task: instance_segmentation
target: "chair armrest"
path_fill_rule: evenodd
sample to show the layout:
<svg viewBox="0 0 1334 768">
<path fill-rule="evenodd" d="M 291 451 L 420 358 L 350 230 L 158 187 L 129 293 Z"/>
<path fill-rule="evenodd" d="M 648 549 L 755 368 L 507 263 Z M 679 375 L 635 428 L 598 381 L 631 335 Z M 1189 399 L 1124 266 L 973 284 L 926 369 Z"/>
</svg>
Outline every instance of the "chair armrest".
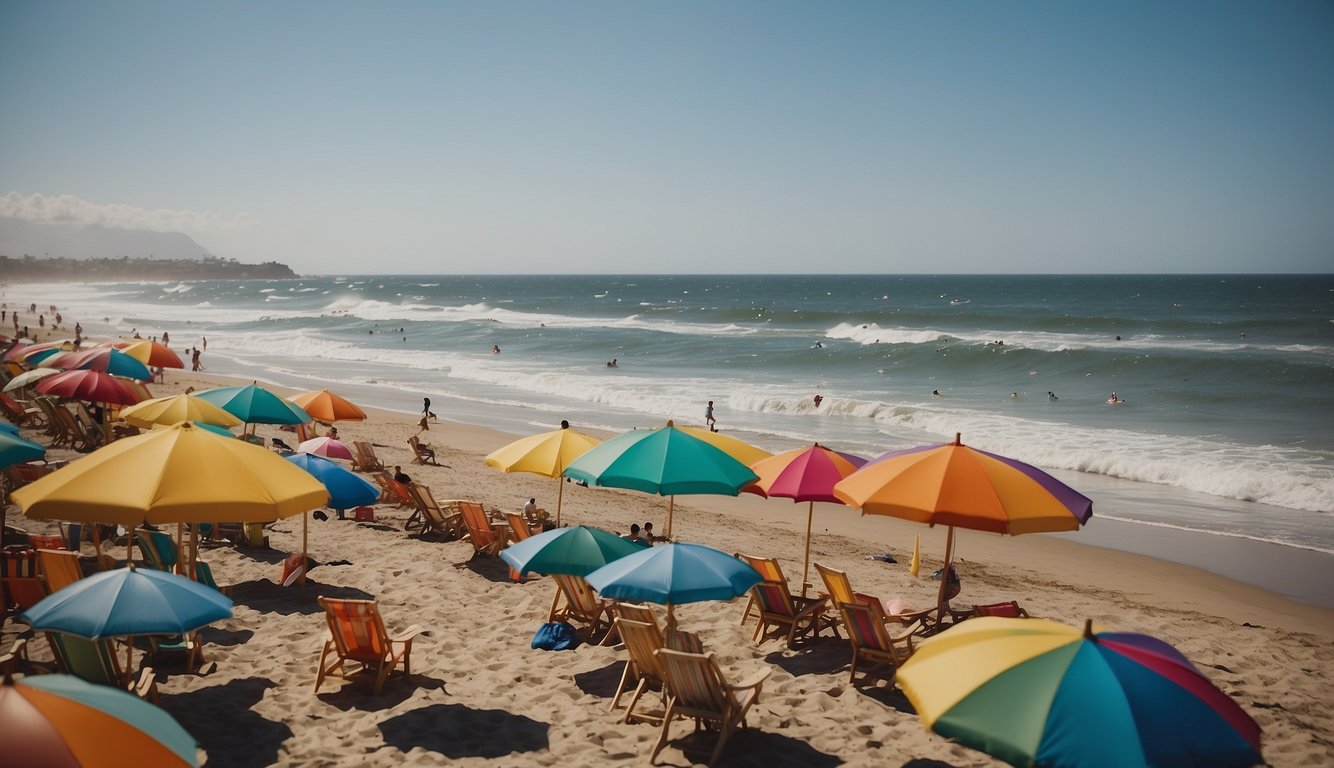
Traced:
<svg viewBox="0 0 1334 768">
<path fill-rule="evenodd" d="M 389 639 L 393 642 L 408 642 L 425 631 L 420 625 L 413 625 Z"/>
<path fill-rule="evenodd" d="M 744 681 L 736 684 L 724 683 L 728 691 L 736 692 L 759 688 L 764 681 L 771 675 L 773 669 L 769 668 L 760 671 L 751 677 Z"/>
<path fill-rule="evenodd" d="M 143 667 L 140 671 L 138 678 L 128 685 L 127 690 L 140 698 L 156 704 L 159 698 L 156 685 L 155 672 L 152 667 Z"/>
</svg>

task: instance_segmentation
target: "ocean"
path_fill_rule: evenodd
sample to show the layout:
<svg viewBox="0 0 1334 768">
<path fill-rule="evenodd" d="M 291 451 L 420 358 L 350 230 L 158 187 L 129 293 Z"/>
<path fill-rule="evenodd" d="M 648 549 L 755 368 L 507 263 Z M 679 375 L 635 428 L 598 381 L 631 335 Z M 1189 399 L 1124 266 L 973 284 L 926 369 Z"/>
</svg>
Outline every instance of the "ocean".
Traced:
<svg viewBox="0 0 1334 768">
<path fill-rule="evenodd" d="M 211 371 L 304 388 L 328 386 L 366 404 L 417 414 L 425 396 L 440 417 L 523 434 L 554 427 L 563 418 L 580 427 L 619 431 L 666 422 L 702 424 L 706 402 L 713 400 L 720 430 L 775 451 L 814 442 L 865 455 L 954 439 L 1043 467 L 1094 498 L 1095 517 L 1253 540 L 1334 554 L 1334 276 L 1253 275 L 1159 276 L 344 276 L 283 280 L 6 286 L 7 303 L 54 303 L 92 337 L 169 334 L 176 350 L 209 343 L 202 362 Z"/>
</svg>

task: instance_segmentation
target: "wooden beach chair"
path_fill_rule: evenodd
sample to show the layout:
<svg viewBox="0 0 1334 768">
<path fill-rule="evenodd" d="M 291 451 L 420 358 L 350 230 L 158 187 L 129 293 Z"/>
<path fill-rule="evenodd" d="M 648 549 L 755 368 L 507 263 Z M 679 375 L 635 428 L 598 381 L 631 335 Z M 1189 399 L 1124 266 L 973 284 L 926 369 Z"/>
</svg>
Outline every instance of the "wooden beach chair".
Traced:
<svg viewBox="0 0 1334 768">
<path fill-rule="evenodd" d="M 0 552 L 0 559 L 3 565 L 0 575 L 0 588 L 6 608 L 21 611 L 31 607 L 47 595 L 41 575 L 40 566 L 35 550 L 28 548 L 22 549 L 14 548 Z"/>
<path fill-rule="evenodd" d="M 476 502 L 460 501 L 458 503 L 463 523 L 467 530 L 474 549 L 473 557 L 480 553 L 496 556 L 507 544 L 508 524 L 492 525 L 482 505 Z"/>
<path fill-rule="evenodd" d="M 610 606 L 608 602 L 600 599 L 583 577 L 564 574 L 552 574 L 552 579 L 556 582 L 558 587 L 547 619 L 547 623 L 563 621 L 581 625 L 587 630 L 586 636 L 591 643 L 604 629 L 609 632 L 612 626 L 609 612 Z"/>
<path fill-rule="evenodd" d="M 662 691 L 665 699 L 665 671 L 662 660 L 654 652 L 665 647 L 663 635 L 656 621 L 646 622 L 627 619 L 618 616 L 614 620 L 614 627 L 626 647 L 627 657 L 622 677 L 608 711 L 613 712 L 632 681 L 638 681 L 621 722 L 628 723 L 632 719 L 660 723 L 663 715 L 636 711 L 636 706 L 646 690 Z"/>
<path fill-rule="evenodd" d="M 48 549 L 44 548 L 36 550 L 40 562 L 43 580 L 48 594 L 53 593 L 83 578 L 84 574 L 80 565 L 78 553 L 60 549 Z"/>
<path fill-rule="evenodd" d="M 354 441 L 353 444 L 355 456 L 353 466 L 354 470 L 365 472 L 378 472 L 386 469 L 376 454 L 373 445 L 366 441 Z"/>
<path fill-rule="evenodd" d="M 420 531 L 415 535 L 440 534 L 451 539 L 460 538 L 463 525 L 463 516 L 461 512 L 450 509 L 442 508 L 434 498 L 429 486 L 414 483 L 407 486 L 407 490 L 415 499 L 417 506 L 414 516 L 421 514 Z"/>
<path fill-rule="evenodd" d="M 427 444 L 421 442 L 417 436 L 413 434 L 407 441 L 413 451 L 414 456 L 413 461 L 414 464 L 430 464 L 438 466 L 435 450 Z"/>
<path fill-rule="evenodd" d="M 375 601 L 318 597 L 318 603 L 325 611 L 330 634 L 319 659 L 315 692 L 319 689 L 326 676 L 338 671 L 344 678 L 362 672 L 373 672 L 375 676 L 372 688 L 373 695 L 378 695 L 390 674 L 401 665 L 404 677 L 410 675 L 410 658 L 413 639 L 424 630 L 419 626 L 413 625 L 397 635 L 389 636 Z M 356 664 L 356 669 L 350 669 L 348 664 Z"/>
<path fill-rule="evenodd" d="M 677 718 L 694 718 L 697 732 L 704 722 L 718 727 L 718 741 L 706 765 L 713 765 L 721 755 L 728 739 L 737 726 L 745 727 L 746 712 L 759 700 L 763 683 L 772 672 L 768 667 L 742 683 L 731 684 L 725 679 L 712 654 L 687 653 L 664 648 L 655 652 L 662 660 L 669 697 L 667 709 L 663 717 L 661 734 L 650 758 L 651 765 L 667 743 L 671 722 Z"/>
<path fill-rule="evenodd" d="M 0 393 L 0 414 L 4 415 L 10 422 L 18 426 L 24 426 L 36 428 L 45 427 L 46 418 L 38 407 L 21 404 L 6 393 Z"/>
<path fill-rule="evenodd" d="M 132 670 L 123 670 L 119 663 L 114 641 L 110 639 L 91 640 L 60 632 L 47 632 L 46 636 L 57 664 L 62 671 L 90 683 L 112 687 L 132 693 L 155 704 L 160 701 L 153 667 L 143 667 L 136 676 Z"/>
<path fill-rule="evenodd" d="M 897 635 L 890 635 L 886 626 L 888 620 L 876 604 L 844 602 L 838 606 L 848 633 L 852 652 L 849 682 L 855 684 L 855 675 L 859 663 L 863 658 L 875 662 L 882 662 L 888 664 L 888 674 L 880 676 L 892 681 L 897 667 L 907 660 L 914 651 L 913 637 L 919 627 L 914 623 Z"/>
<path fill-rule="evenodd" d="M 741 553 L 735 553 L 735 557 L 745 562 L 757 571 L 763 580 L 770 581 L 786 580 L 776 560 L 774 559 L 751 556 Z M 749 594 L 740 624 L 744 625 L 753 614 L 757 614 L 758 605 L 754 594 Z"/>
<path fill-rule="evenodd" d="M 836 607 L 846 603 L 854 603 L 873 606 L 889 621 L 905 624 L 920 622 L 923 628 L 934 625 L 937 609 L 933 608 L 920 611 L 905 612 L 891 615 L 887 614 L 881 601 L 875 596 L 853 591 L 846 572 L 817 563 L 812 563 L 820 574 L 828 592 L 827 596 L 832 604 Z"/>
<path fill-rule="evenodd" d="M 836 620 L 828 613 L 830 606 L 824 598 L 809 599 L 794 596 L 790 593 L 786 580 L 778 581 L 762 581 L 752 588 L 759 610 L 759 617 L 753 642 L 761 642 L 771 628 L 786 629 L 785 642 L 790 648 L 795 638 L 810 634 L 817 637 L 823 628 L 828 627 L 838 636 Z"/>
<path fill-rule="evenodd" d="M 136 532 L 136 544 L 146 565 L 152 569 L 186 575 L 188 571 L 188 564 L 181 561 L 175 541 L 168 535 L 162 532 L 139 528 Z M 230 594 L 232 585 L 219 585 L 215 580 L 208 561 L 196 560 L 194 566 L 194 580 L 201 584 L 212 588 L 226 595 Z"/>
</svg>

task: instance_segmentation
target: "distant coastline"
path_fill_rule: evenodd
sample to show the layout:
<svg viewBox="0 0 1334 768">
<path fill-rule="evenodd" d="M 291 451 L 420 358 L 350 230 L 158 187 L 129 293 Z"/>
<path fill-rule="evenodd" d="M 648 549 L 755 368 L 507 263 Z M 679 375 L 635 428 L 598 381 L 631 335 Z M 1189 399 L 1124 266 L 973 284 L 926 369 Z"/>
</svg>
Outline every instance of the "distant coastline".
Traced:
<svg viewBox="0 0 1334 768">
<path fill-rule="evenodd" d="M 0 279 L 14 283 L 37 282 L 92 282 L 110 280 L 183 280 L 206 279 L 273 279 L 292 278 L 297 276 L 288 265 L 276 262 L 249 264 L 227 259 L 213 258 L 196 259 L 106 258 L 72 259 L 68 258 L 36 258 L 29 256 L 18 259 L 0 255 Z"/>
</svg>

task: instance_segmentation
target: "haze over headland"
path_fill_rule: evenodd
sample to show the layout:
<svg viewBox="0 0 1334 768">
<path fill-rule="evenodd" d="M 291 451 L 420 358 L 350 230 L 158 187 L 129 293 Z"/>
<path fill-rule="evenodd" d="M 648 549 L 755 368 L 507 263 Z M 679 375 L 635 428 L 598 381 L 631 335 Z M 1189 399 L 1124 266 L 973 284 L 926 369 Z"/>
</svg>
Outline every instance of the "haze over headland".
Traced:
<svg viewBox="0 0 1334 768">
<path fill-rule="evenodd" d="M 8 3 L 0 7 L 0 218 L 183 233 L 225 259 L 286 262 L 305 273 L 399 272 L 620 273 L 632 272 L 1073 273 L 1328 271 L 1334 249 L 1334 143 L 1334 11 L 1329 4 L 1179 3 L 978 5 L 733 3 L 707 5 L 314 3 L 204 5 L 132 1 L 114 4 Z"/>
</svg>

